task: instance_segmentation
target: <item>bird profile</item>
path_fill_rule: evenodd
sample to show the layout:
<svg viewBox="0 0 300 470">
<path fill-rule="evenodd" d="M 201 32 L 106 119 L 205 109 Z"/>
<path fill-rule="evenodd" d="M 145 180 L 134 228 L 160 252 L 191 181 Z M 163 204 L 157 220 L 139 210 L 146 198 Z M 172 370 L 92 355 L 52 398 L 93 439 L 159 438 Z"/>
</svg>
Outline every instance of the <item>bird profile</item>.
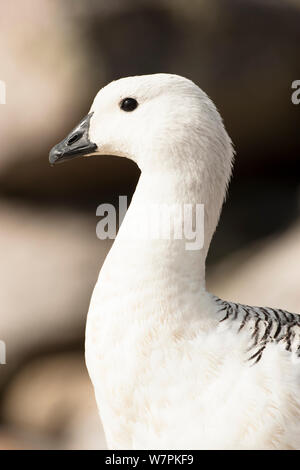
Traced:
<svg viewBox="0 0 300 470">
<path fill-rule="evenodd" d="M 132 201 L 113 245 L 102 267 L 91 299 L 86 328 L 86 359 L 108 445 L 111 449 L 298 449 L 300 445 L 300 316 L 280 309 L 247 306 L 220 299 L 205 289 L 205 263 L 211 240 L 217 226 L 231 176 L 234 156 L 233 146 L 219 113 L 210 98 L 192 81 L 178 75 L 155 74 L 123 78 L 109 84 L 99 91 L 88 114 L 68 136 L 51 150 L 49 158 L 51 165 L 80 156 L 111 155 L 128 158 L 135 162 L 141 170 L 141 175 Z M 185 221 L 182 215 L 187 213 L 194 221 L 198 205 L 204 208 L 202 222 L 204 233 L 203 244 L 200 249 L 187 249 L 188 234 L 183 229 L 181 237 L 170 234 L 169 238 L 133 237 L 134 232 L 141 223 L 141 207 L 147 215 L 149 204 L 168 207 L 181 206 L 183 210 L 171 215 L 180 227 Z M 188 205 L 191 211 L 183 212 Z"/>
</svg>

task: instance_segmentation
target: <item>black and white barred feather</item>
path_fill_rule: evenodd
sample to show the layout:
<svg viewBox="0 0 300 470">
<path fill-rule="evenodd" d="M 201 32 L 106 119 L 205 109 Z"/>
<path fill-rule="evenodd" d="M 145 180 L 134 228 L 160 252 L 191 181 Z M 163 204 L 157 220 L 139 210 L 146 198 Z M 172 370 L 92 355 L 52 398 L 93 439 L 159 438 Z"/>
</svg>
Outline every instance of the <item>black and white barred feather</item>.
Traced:
<svg viewBox="0 0 300 470">
<path fill-rule="evenodd" d="M 245 328 L 249 328 L 251 339 L 251 343 L 248 351 L 250 354 L 249 360 L 255 364 L 259 362 L 267 345 L 271 343 L 278 343 L 283 345 L 287 351 L 300 358 L 300 315 L 291 313 L 284 310 L 264 307 L 255 307 L 226 301 L 214 296 L 214 298 L 219 307 L 219 312 L 224 312 L 220 322 L 234 322 L 238 327 L 238 333 Z"/>
</svg>

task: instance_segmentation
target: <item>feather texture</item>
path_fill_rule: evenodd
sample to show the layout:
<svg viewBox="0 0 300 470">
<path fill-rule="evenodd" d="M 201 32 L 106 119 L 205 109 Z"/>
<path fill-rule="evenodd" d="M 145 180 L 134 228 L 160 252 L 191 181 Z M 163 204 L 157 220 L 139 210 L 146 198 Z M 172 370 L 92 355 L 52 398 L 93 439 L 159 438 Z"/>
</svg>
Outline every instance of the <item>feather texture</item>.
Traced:
<svg viewBox="0 0 300 470">
<path fill-rule="evenodd" d="M 239 325 L 238 332 L 245 328 L 251 332 L 250 339 L 251 343 L 247 351 L 253 354 L 249 357 L 249 361 L 254 360 L 254 364 L 260 360 L 267 345 L 272 342 L 283 345 L 287 351 L 291 352 L 295 357 L 300 357 L 300 315 L 288 312 L 284 310 L 264 307 L 256 307 L 225 301 L 215 297 L 216 301 L 220 307 L 219 312 L 223 312 L 224 316 L 219 322 L 227 321 L 235 323 Z"/>
</svg>

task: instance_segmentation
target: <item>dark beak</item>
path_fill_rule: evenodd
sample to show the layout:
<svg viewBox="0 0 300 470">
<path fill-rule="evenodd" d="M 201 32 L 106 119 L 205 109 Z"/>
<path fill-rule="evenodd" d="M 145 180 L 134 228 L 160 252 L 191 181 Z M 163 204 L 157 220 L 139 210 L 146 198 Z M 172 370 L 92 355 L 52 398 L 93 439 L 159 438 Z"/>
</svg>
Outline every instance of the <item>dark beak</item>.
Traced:
<svg viewBox="0 0 300 470">
<path fill-rule="evenodd" d="M 77 127 L 73 129 L 69 135 L 63 140 L 52 148 L 49 154 L 49 161 L 51 165 L 80 156 L 94 153 L 97 149 L 97 145 L 93 143 L 89 140 L 89 134 L 90 120 L 93 114 L 94 113 L 90 113 L 84 118 L 80 122 Z"/>
</svg>

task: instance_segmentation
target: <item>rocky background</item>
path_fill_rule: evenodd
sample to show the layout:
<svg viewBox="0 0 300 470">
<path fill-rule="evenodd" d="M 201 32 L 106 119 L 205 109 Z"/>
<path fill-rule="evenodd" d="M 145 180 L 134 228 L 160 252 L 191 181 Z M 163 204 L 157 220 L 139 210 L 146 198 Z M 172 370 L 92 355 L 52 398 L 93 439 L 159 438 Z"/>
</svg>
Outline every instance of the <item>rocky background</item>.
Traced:
<svg viewBox="0 0 300 470">
<path fill-rule="evenodd" d="M 291 83 L 299 78 L 300 0 L 116 0 L 109 2 L 102 0 L 0 0 L 0 79 L 6 82 L 6 104 L 0 104 L 0 338 L 6 342 L 8 364 L 0 366 L 0 449 L 105 449 L 104 435 L 98 420 L 93 393 L 84 364 L 84 329 L 90 296 L 99 270 L 110 244 L 96 239 L 96 207 L 102 202 L 112 202 L 117 194 L 132 194 L 139 175 L 137 168 L 125 159 L 103 157 L 79 160 L 53 168 L 48 165 L 48 152 L 87 112 L 98 89 L 111 80 L 127 75 L 161 72 L 177 73 L 189 77 L 203 88 L 217 104 L 237 152 L 234 178 L 208 261 L 208 286 L 215 294 L 241 302 L 281 307 L 300 313 L 300 303 L 299 130 L 300 107 L 291 103 Z"/>
</svg>

